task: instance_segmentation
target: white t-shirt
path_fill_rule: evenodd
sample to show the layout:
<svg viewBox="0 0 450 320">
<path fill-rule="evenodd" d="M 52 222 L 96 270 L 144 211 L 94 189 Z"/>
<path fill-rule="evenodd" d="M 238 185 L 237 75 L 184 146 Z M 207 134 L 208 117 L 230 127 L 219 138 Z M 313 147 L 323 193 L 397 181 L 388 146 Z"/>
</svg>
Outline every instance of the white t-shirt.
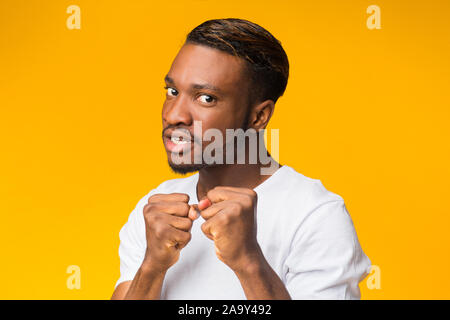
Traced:
<svg viewBox="0 0 450 320">
<path fill-rule="evenodd" d="M 274 174 L 253 190 L 258 194 L 257 209 L 257 240 L 267 261 L 283 282 L 293 299 L 360 299 L 360 292 L 358 284 L 368 274 L 371 263 L 361 248 L 350 216 L 341 197 L 325 189 L 320 180 L 308 178 L 285 165 L 277 170 Z M 161 299 L 247 299 L 237 277 L 231 269 L 216 257 L 213 241 L 207 238 L 201 230 L 201 225 L 205 220 L 200 216 L 193 224 L 191 241 L 181 251 L 179 260 L 167 271 L 162 288 Z M 116 284 L 133 279 L 143 260 L 146 248 L 145 222 L 143 216 L 143 208 L 147 203 L 149 197 L 156 193 L 187 193 L 190 198 L 189 204 L 198 203 L 196 188 L 198 177 L 198 172 L 190 177 L 170 180 L 164 182 L 141 199 L 120 232 L 120 277 Z"/>
</svg>

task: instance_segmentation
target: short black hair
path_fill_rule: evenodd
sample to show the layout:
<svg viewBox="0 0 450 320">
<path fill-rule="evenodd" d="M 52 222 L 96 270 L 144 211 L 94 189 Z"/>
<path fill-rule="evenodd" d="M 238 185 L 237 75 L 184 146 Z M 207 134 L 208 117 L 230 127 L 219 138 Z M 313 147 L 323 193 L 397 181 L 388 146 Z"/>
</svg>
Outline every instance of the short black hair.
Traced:
<svg viewBox="0 0 450 320">
<path fill-rule="evenodd" d="M 260 102 L 271 99 L 275 103 L 281 95 L 282 96 L 286 88 L 289 75 L 289 64 L 287 56 L 280 42 L 272 34 L 262 27 L 256 24 L 246 20 L 231 18 L 226 19 L 219 19 L 209 20 L 201 24 L 192 30 L 187 36 L 186 43 L 202 45 L 217 49 L 241 58 L 245 60 L 250 78 L 253 83 L 250 94 L 252 101 L 256 102 Z"/>
</svg>

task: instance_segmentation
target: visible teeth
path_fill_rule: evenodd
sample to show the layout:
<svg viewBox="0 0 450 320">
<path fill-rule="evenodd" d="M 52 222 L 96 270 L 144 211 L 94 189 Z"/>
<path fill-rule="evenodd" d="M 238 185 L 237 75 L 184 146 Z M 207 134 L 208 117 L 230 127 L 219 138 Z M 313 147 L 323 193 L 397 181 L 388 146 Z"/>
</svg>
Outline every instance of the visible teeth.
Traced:
<svg viewBox="0 0 450 320">
<path fill-rule="evenodd" d="M 185 140 L 181 140 L 178 138 L 172 137 L 171 140 L 173 143 L 178 145 L 179 144 L 185 144 L 189 142 L 190 141 Z"/>
</svg>

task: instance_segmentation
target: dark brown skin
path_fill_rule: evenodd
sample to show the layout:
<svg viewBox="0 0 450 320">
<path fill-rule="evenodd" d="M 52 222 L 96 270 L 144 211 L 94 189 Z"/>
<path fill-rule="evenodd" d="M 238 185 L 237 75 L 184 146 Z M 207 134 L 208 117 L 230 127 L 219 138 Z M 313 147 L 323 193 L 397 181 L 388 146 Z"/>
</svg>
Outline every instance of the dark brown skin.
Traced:
<svg viewBox="0 0 450 320">
<path fill-rule="evenodd" d="M 194 208 L 188 205 L 188 196 L 183 194 L 155 195 L 149 198 L 149 202 L 144 209 L 148 246 L 144 260 L 133 281 L 122 282 L 115 291 L 111 299 L 159 299 L 166 271 L 178 260 L 180 252 L 190 240 L 190 231 L 197 209 L 205 220 L 201 228 L 205 235 L 214 242 L 218 258 L 233 270 L 238 278 L 248 299 L 290 299 L 289 294 L 281 280 L 266 261 L 256 239 L 256 228 L 255 221 L 257 194 L 252 190 L 270 176 L 260 175 L 261 164 L 238 164 L 207 167 L 200 170 L 197 188 L 197 198 L 203 200 Z M 248 96 L 248 87 L 250 83 L 244 68 L 244 60 L 211 48 L 186 43 L 177 55 L 166 77 L 166 84 L 169 88 L 162 114 L 164 128 L 171 126 L 188 129 L 193 135 L 193 120 L 202 121 L 203 133 L 209 128 L 215 128 L 222 131 L 224 138 L 226 128 L 242 128 L 245 119 L 249 128 L 262 129 L 266 127 L 274 110 L 274 102 L 269 100 L 250 103 Z M 251 113 L 246 120 L 248 107 Z"/>
</svg>

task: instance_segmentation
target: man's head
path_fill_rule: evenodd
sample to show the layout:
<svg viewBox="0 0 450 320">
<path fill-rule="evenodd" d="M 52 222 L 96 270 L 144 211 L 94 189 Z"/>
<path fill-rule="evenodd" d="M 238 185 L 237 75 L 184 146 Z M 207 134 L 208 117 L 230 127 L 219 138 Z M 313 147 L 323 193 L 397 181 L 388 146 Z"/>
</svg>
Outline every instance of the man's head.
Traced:
<svg viewBox="0 0 450 320">
<path fill-rule="evenodd" d="M 165 79 L 167 94 L 162 113 L 164 142 L 169 158 L 169 163 L 173 170 L 180 173 L 196 171 L 206 166 L 204 162 L 194 164 L 193 147 L 195 143 L 200 144 L 203 137 L 195 136 L 193 130 L 194 121 L 201 121 L 203 131 L 213 128 L 222 132 L 225 138 L 225 129 L 252 128 L 256 130 L 265 128 L 273 112 L 275 103 L 284 92 L 287 84 L 289 69 L 288 59 L 279 41 L 263 28 L 248 21 L 237 19 L 218 19 L 204 22 L 189 33 L 185 43 L 176 57 Z M 185 134 L 184 138 L 193 139 L 193 143 L 185 146 L 176 145 L 169 137 L 178 129 L 185 129 L 189 138 Z M 185 153 L 190 152 L 191 164 L 174 164 L 170 157 L 173 151 Z M 206 148 L 208 144 L 203 143 L 201 147 Z"/>
</svg>

